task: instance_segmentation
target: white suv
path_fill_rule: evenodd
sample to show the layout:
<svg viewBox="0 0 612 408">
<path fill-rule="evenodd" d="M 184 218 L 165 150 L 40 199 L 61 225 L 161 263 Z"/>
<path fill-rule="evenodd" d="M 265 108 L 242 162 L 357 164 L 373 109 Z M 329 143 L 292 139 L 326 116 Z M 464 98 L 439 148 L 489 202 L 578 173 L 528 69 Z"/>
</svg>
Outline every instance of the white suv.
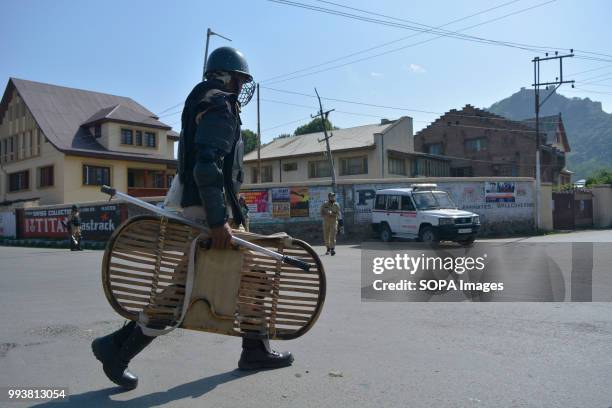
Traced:
<svg viewBox="0 0 612 408">
<path fill-rule="evenodd" d="M 425 242 L 434 243 L 444 240 L 458 242 L 464 245 L 471 245 L 474 241 L 480 226 L 480 220 L 478 215 L 467 211 L 459 210 L 446 191 L 437 190 L 437 184 L 415 184 L 408 188 L 397 188 L 377 190 L 372 215 L 372 226 L 383 241 L 387 242 L 396 237 L 417 239 Z"/>
</svg>

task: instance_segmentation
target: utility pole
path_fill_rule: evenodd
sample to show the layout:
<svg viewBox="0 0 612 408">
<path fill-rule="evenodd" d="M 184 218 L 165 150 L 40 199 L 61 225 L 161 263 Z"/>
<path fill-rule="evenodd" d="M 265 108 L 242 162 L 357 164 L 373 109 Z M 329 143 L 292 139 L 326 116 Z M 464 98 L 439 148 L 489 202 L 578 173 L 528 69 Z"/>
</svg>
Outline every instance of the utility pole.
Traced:
<svg viewBox="0 0 612 408">
<path fill-rule="evenodd" d="M 534 86 L 535 106 L 536 157 L 536 192 L 535 196 L 536 206 L 536 229 L 539 231 L 541 227 L 541 218 L 540 209 L 541 205 L 539 196 L 541 189 L 541 147 L 539 129 L 539 123 L 540 109 L 550 97 L 562 84 L 569 83 L 574 87 L 574 80 L 563 80 L 563 59 L 574 56 L 572 48 L 570 54 L 560 55 L 556 51 L 554 56 L 548 56 L 547 52 L 544 58 L 536 57 L 532 60 L 534 67 L 534 82 L 532 86 Z M 559 60 L 559 76 L 555 78 L 555 81 L 545 82 L 540 82 L 540 62 L 551 60 Z M 549 85 L 554 87 L 550 93 L 540 103 L 540 87 L 545 85 L 547 90 Z"/>
<path fill-rule="evenodd" d="M 322 106 L 321 99 L 316 88 L 315 87 L 315 92 L 317 96 L 319 103 L 320 111 L 315 115 L 311 115 L 311 118 L 315 118 L 316 116 L 320 116 L 322 124 L 324 136 L 324 139 L 318 139 L 319 143 L 325 140 L 326 146 L 327 155 L 330 167 L 332 182 L 332 191 L 337 194 L 337 189 L 335 169 L 332 155 L 330 147 L 329 140 L 334 134 L 328 136 L 326 125 L 327 119 L 329 115 L 334 109 L 329 110 L 324 112 Z"/>
<path fill-rule="evenodd" d="M 260 119 L 260 90 L 259 83 L 257 83 L 256 92 L 257 90 L 257 160 L 258 168 L 257 179 L 256 181 L 258 184 L 261 183 L 261 176 L 262 178 L 261 172 L 262 168 L 261 167 L 261 142 Z"/>
<path fill-rule="evenodd" d="M 224 36 L 214 32 L 209 28 L 207 30 L 206 37 L 205 54 L 204 58 L 203 71 L 202 80 L 206 79 L 205 78 L 206 65 L 207 63 L 209 45 L 210 37 L 214 35 L 218 36 L 226 40 L 231 42 L 232 40 Z"/>
</svg>

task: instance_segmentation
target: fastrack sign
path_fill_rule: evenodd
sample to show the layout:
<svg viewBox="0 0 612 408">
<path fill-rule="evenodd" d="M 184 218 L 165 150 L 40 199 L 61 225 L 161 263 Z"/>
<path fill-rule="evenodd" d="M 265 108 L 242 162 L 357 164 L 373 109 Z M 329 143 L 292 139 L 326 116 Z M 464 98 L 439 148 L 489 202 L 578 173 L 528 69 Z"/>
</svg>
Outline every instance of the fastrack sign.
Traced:
<svg viewBox="0 0 612 408">
<path fill-rule="evenodd" d="M 67 221 L 71 211 L 70 207 L 64 208 L 40 209 L 30 209 L 24 210 L 22 222 L 20 226 L 22 230 L 20 235 L 24 238 L 47 238 L 66 239 L 68 236 L 68 230 L 64 225 Z M 120 204 L 106 204 L 102 205 L 93 205 L 80 207 L 81 224 L 81 231 L 84 240 L 107 240 L 119 224 L 126 219 L 127 213 L 124 206 Z"/>
</svg>

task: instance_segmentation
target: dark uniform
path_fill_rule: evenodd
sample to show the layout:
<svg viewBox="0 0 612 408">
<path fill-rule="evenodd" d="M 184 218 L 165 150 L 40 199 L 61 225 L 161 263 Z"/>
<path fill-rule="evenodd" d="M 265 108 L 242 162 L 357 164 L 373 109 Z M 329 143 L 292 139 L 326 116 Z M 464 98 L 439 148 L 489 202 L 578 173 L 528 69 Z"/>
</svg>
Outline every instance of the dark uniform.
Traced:
<svg viewBox="0 0 612 408">
<path fill-rule="evenodd" d="M 70 216 L 68 218 L 68 227 L 70 235 L 70 247 L 71 251 L 77 251 L 81 250 L 81 237 L 82 239 L 81 230 L 81 219 L 78 207 L 74 204 L 72 207 Z"/>
<path fill-rule="evenodd" d="M 246 105 L 252 95 L 252 80 L 246 61 L 240 51 L 227 47 L 221 47 L 210 54 L 206 67 L 206 80 L 196 85 L 187 98 L 182 115 L 182 129 L 179 144 L 179 155 L 178 174 L 183 185 L 181 204 L 186 215 L 190 209 L 204 209 L 206 222 L 210 228 L 224 227 L 230 218 L 230 208 L 234 226 L 244 223 L 237 196 L 243 178 L 242 161 L 244 148 L 240 130 L 240 107 Z M 95 355 L 103 364 L 104 372 L 110 380 L 125 388 L 132 389 L 137 386 L 138 378 L 127 370 L 128 362 L 147 346 L 155 337 L 147 336 L 135 322 L 130 322 L 116 332 L 93 341 L 92 346 Z M 240 369 L 278 368 L 290 365 L 293 361 L 292 353 L 278 353 L 271 350 L 268 342 L 264 340 L 243 338 L 243 350 L 238 364 Z M 248 81 L 237 93 L 230 88 L 228 80 L 233 76 Z"/>
</svg>

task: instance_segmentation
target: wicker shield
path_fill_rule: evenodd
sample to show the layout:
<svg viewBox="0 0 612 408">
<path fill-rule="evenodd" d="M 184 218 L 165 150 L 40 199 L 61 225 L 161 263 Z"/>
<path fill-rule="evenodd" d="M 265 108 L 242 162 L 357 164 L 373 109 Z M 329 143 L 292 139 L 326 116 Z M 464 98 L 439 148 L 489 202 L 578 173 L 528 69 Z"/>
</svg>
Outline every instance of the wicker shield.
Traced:
<svg viewBox="0 0 612 408">
<path fill-rule="evenodd" d="M 234 231 L 237 236 L 272 250 L 301 259 L 311 265 L 308 272 L 282 263 L 268 256 L 245 249 L 221 251 L 225 254 L 217 254 L 205 248 L 201 231 L 177 220 L 154 216 L 140 216 L 128 220 L 118 227 L 108 242 L 103 259 L 102 277 L 105 294 L 112 307 L 125 318 L 156 327 L 178 327 L 245 337 L 264 337 L 272 339 L 292 339 L 300 336 L 310 329 L 320 314 L 325 296 L 325 275 L 321 261 L 312 248 L 306 243 L 283 234 L 266 236 Z M 192 281 L 188 280 L 190 263 L 195 268 Z M 231 270 L 218 271 L 220 263 Z"/>
</svg>

